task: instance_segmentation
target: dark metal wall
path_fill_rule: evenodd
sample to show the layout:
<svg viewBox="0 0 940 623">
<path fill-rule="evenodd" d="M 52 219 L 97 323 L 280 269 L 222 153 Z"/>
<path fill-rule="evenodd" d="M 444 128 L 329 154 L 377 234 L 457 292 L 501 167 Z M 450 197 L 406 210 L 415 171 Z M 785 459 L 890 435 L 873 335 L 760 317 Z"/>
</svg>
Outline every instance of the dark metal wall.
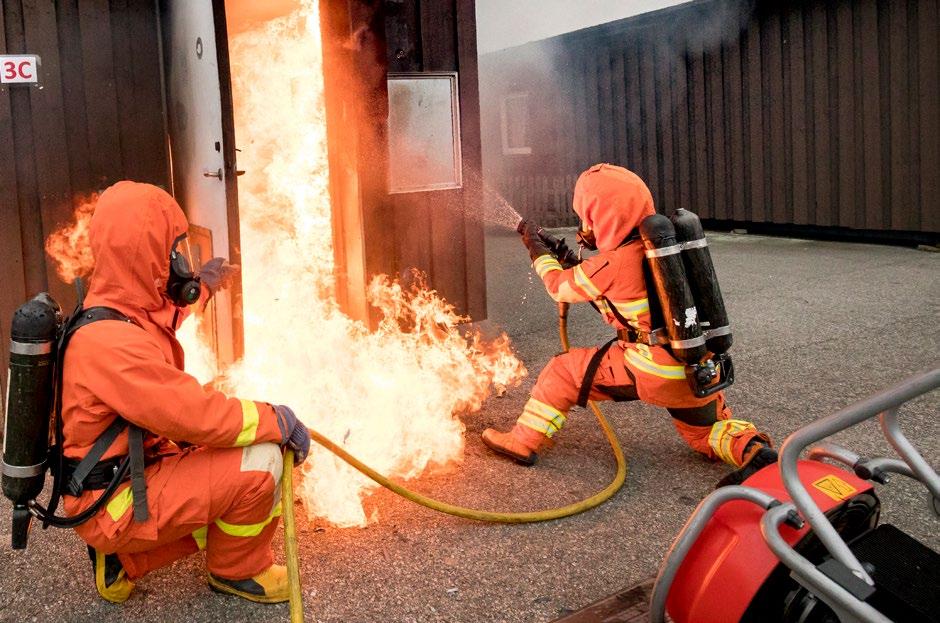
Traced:
<svg viewBox="0 0 940 623">
<path fill-rule="evenodd" d="M 660 210 L 688 207 L 706 218 L 729 221 L 919 234 L 940 232 L 940 18 L 937 0 L 855 0 L 786 2 L 705 0 L 483 56 L 480 63 L 486 176 L 523 212 L 552 224 L 573 223 L 569 205 L 572 186 L 579 172 L 598 160 L 622 163 L 646 178 Z M 500 105 L 503 95 L 528 91 L 531 155 L 503 155 L 500 136 Z"/>
<path fill-rule="evenodd" d="M 338 299 L 345 310 L 357 319 L 370 316 L 364 288 L 371 276 L 382 273 L 409 279 L 413 268 L 427 274 L 427 283 L 462 313 L 480 321 L 486 316 L 485 274 L 482 226 L 478 216 L 482 209 L 480 118 L 474 0 L 320 0 L 325 56 L 326 102 Z M 387 72 L 427 72 L 432 71 L 458 71 L 463 188 L 396 194 L 387 193 Z"/>
<path fill-rule="evenodd" d="M 3 0 L 0 15 L 0 54 L 39 54 L 41 88 L 22 85 L 0 87 L 0 360 L 6 361 L 9 323 L 14 309 L 28 297 L 47 289 L 67 306 L 75 303 L 72 289 L 57 278 L 54 267 L 46 260 L 43 247 L 45 237 L 71 218 L 74 198 L 106 187 L 125 177 L 169 187 L 161 79 L 157 14 L 152 0 Z"/>
<path fill-rule="evenodd" d="M 430 285 L 456 306 L 460 312 L 479 320 L 486 316 L 483 234 L 480 219 L 471 218 L 481 210 L 481 175 L 480 116 L 477 74 L 475 4 L 473 0 L 388 0 L 386 4 L 387 63 L 389 72 L 458 71 L 458 77 L 463 175 L 462 189 L 391 195 L 390 200 L 396 215 L 396 257 L 399 270 L 406 271 L 413 267 L 428 273 Z"/>
</svg>

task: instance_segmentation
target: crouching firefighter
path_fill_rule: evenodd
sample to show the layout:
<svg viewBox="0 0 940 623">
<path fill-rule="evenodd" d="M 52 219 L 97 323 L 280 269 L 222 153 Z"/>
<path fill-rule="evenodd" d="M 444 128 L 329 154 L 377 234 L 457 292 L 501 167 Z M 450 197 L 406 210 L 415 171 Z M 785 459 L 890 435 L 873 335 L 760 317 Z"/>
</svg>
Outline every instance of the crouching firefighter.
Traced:
<svg viewBox="0 0 940 623">
<path fill-rule="evenodd" d="M 599 253 L 582 261 L 563 243 L 523 220 L 518 228 L 536 271 L 552 298 L 559 303 L 590 302 L 617 332 L 617 337 L 601 347 L 575 348 L 553 358 L 541 372 L 521 415 L 510 432 L 485 429 L 482 440 L 492 449 L 530 466 L 551 446 L 574 405 L 584 406 L 588 400 L 643 401 L 667 409 L 678 432 L 691 448 L 713 460 L 720 459 L 736 469 L 718 484 L 737 484 L 762 467 L 777 460 L 769 439 L 750 422 L 734 418 L 721 390 L 733 381 L 731 362 L 726 352 L 731 343 L 730 330 L 698 218 L 684 210 L 671 220 L 655 213 L 652 196 L 642 179 L 623 167 L 598 163 L 578 178 L 574 193 L 574 209 L 582 223 L 578 236 L 581 245 Z M 698 309 L 708 310 L 709 318 L 698 318 L 693 292 L 703 302 Z"/>
<path fill-rule="evenodd" d="M 140 577 L 185 556 L 205 549 L 210 588 L 258 602 L 288 601 L 286 568 L 273 564 L 271 542 L 280 512 L 278 487 L 282 468 L 282 446 L 293 448 L 299 464 L 309 451 L 309 433 L 288 407 L 232 397 L 203 386 L 183 370 L 184 353 L 175 335 L 191 304 L 202 303 L 234 277 L 235 268 L 216 257 L 194 275 L 186 237 L 188 222 L 174 198 L 153 185 L 123 181 L 102 193 L 90 223 L 90 243 L 95 262 L 88 294 L 72 316 L 56 330 L 56 306 L 47 295 L 40 295 L 17 310 L 12 329 L 11 379 L 3 461 L 3 490 L 14 502 L 13 547 L 25 547 L 30 515 L 36 515 L 46 525 L 73 527 L 88 546 L 97 590 L 102 598 L 115 603 L 126 601 Z M 42 489 L 47 450 L 54 486 L 47 509 L 34 500 Z M 49 412 L 53 410 L 53 448 L 47 448 Z M 66 517 L 55 515 L 61 496 Z"/>
</svg>

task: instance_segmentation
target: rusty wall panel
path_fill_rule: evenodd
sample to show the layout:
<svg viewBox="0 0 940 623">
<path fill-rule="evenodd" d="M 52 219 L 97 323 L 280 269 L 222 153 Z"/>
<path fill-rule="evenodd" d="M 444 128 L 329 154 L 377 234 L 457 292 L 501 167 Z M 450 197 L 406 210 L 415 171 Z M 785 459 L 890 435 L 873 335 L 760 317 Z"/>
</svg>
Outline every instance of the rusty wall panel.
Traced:
<svg viewBox="0 0 940 623">
<path fill-rule="evenodd" d="M 486 55 L 481 60 L 485 164 L 490 180 L 508 198 L 550 224 L 575 224 L 571 209 L 556 210 L 570 192 L 564 183 L 593 162 L 613 158 L 638 172 L 648 183 L 661 210 L 688 206 L 704 217 L 733 222 L 793 226 L 822 231 L 850 230 L 897 233 L 903 237 L 935 240 L 940 228 L 940 68 L 938 64 L 938 0 L 806 0 L 784 3 L 761 0 L 702 0 Z M 530 91 L 530 116 L 559 128 L 552 145 L 532 144 L 533 156 L 503 156 L 498 139 L 500 97 L 511 91 Z M 540 106 L 548 73 L 554 89 L 571 94 L 557 106 Z M 531 58 L 560 58 L 552 67 L 534 69 Z M 571 155 L 558 158 L 534 156 L 557 150 Z"/>
</svg>

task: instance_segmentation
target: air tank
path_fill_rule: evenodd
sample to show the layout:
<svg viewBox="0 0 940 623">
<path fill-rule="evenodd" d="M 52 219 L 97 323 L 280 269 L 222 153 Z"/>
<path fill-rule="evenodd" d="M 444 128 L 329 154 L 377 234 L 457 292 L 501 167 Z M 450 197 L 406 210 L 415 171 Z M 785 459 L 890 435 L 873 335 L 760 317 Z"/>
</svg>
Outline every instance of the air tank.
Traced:
<svg viewBox="0 0 940 623">
<path fill-rule="evenodd" d="M 2 461 L 2 491 L 14 504 L 12 537 L 14 549 L 25 548 L 29 519 L 27 504 L 41 493 L 44 482 L 49 440 L 49 427 L 54 398 L 54 370 L 55 344 L 61 316 L 58 306 L 48 294 L 42 293 L 15 310 L 10 333 L 11 337 L 7 400 Z"/>
<path fill-rule="evenodd" d="M 685 268 L 692 296 L 699 313 L 699 322 L 706 335 L 706 346 L 711 353 L 718 354 L 726 353 L 732 345 L 732 337 L 729 320 L 700 219 L 693 213 L 684 209 L 678 209 L 670 218 L 676 233 L 676 238 L 681 248 L 681 255 Z"/>
<path fill-rule="evenodd" d="M 671 351 L 675 357 L 690 365 L 695 365 L 704 359 L 707 354 L 704 337 L 698 321 L 696 308 L 686 275 L 674 227 L 668 218 L 658 213 L 644 219 L 641 223 L 639 229 L 656 294 L 661 306 L 664 328 L 669 339 Z"/>
</svg>

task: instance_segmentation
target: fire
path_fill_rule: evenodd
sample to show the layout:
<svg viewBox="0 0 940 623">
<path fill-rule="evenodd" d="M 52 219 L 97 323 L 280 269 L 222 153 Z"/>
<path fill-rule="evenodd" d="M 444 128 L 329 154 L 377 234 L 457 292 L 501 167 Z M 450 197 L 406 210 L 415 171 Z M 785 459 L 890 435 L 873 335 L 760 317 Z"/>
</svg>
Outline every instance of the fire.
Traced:
<svg viewBox="0 0 940 623">
<path fill-rule="evenodd" d="M 333 296 L 333 272 L 321 44 L 316 2 L 305 2 L 292 13 L 233 37 L 230 42 L 236 133 L 242 151 L 239 164 L 248 172 L 239 180 L 245 328 L 245 358 L 227 372 L 230 385 L 237 395 L 262 397 L 290 405 L 304 421 L 379 471 L 401 479 L 414 478 L 429 469 L 461 461 L 464 426 L 457 416 L 479 409 L 492 386 L 499 390 L 519 380 L 526 371 L 512 353 L 506 337 L 487 344 L 478 336 L 462 336 L 457 326 L 462 320 L 451 306 L 425 287 L 406 288 L 382 276 L 373 280 L 367 293 L 384 316 L 375 333 L 341 313 Z M 361 500 L 376 485 L 325 450 L 316 446 L 305 465 L 300 492 L 308 513 L 341 526 L 363 525 L 377 517 L 367 517 Z"/>
<path fill-rule="evenodd" d="M 45 242 L 45 250 L 55 263 L 57 272 L 66 283 L 72 283 L 76 278 L 88 276 L 91 272 L 94 262 L 88 239 L 88 230 L 90 222 L 98 197 L 94 193 L 87 196 L 76 198 L 77 207 L 74 213 L 73 222 L 64 226 L 49 236 Z"/>
<path fill-rule="evenodd" d="M 380 472 L 403 480 L 461 462 L 464 426 L 458 417 L 479 410 L 489 393 L 518 383 L 527 371 L 512 352 L 506 335 L 487 342 L 477 333 L 462 334 L 458 325 L 464 321 L 453 307 L 419 282 L 410 289 L 382 275 L 371 280 L 367 297 L 383 316 L 375 332 L 343 314 L 335 300 L 320 32 L 315 0 L 305 0 L 294 12 L 234 36 L 230 42 L 236 133 L 241 151 L 239 164 L 248 171 L 239 181 L 245 357 L 220 374 L 211 348 L 201 340 L 197 317 L 189 319 L 178 334 L 187 354 L 187 370 L 203 382 L 212 380 L 230 394 L 290 405 L 302 420 Z M 298 489 L 308 514 L 340 526 L 361 526 L 377 519 L 376 512 L 367 517 L 362 501 L 377 485 L 322 448 L 314 445 Z M 76 214 L 80 223 L 50 238 L 47 248 L 61 268 L 83 264 L 72 257 L 90 261 L 90 252 L 79 242 L 92 209 L 83 204 Z"/>
</svg>

